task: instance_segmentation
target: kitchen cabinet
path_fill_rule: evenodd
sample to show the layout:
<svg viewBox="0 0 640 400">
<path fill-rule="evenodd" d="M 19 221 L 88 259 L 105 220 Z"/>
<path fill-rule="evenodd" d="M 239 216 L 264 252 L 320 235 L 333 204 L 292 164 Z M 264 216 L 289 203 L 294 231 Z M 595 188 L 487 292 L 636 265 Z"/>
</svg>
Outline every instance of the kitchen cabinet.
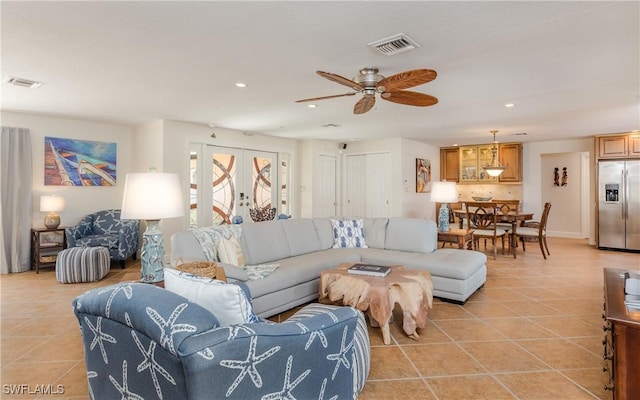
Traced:
<svg viewBox="0 0 640 400">
<path fill-rule="evenodd" d="M 459 182 L 460 173 L 459 172 L 459 151 L 458 147 L 453 147 L 449 148 L 441 148 L 440 153 L 440 180 L 442 181 Z"/>
<path fill-rule="evenodd" d="M 499 182 L 522 182 L 522 143 L 502 143 L 498 145 L 498 157 L 500 165 L 508 167 L 498 178 Z"/>
<path fill-rule="evenodd" d="M 605 135 L 596 137 L 597 153 L 599 159 L 620 158 L 636 158 L 640 157 L 640 134 L 636 133 L 626 133 L 628 134 Z"/>
<path fill-rule="evenodd" d="M 460 149 L 460 183 L 496 183 L 498 182 L 497 178 L 489 176 L 482 168 L 492 163 L 492 144 L 487 144 L 485 145 L 461 146 Z"/>
</svg>

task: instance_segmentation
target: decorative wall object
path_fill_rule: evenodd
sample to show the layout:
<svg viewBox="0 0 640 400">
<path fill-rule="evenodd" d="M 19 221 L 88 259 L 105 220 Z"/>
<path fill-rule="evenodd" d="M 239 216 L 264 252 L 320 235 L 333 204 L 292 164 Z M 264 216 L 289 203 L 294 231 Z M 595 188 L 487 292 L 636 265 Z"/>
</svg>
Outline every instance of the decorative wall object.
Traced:
<svg viewBox="0 0 640 400">
<path fill-rule="evenodd" d="M 563 173 L 562 175 L 561 186 L 566 187 L 568 183 L 568 178 L 567 167 L 563 167 Z"/>
<path fill-rule="evenodd" d="M 431 181 L 431 164 L 430 160 L 420 159 L 422 158 L 416 158 L 416 193 L 427 193 L 429 190 L 429 184 Z"/>
<path fill-rule="evenodd" d="M 559 169 L 560 168 L 556 167 L 554 169 L 554 186 L 560 186 L 560 180 Z"/>
<path fill-rule="evenodd" d="M 101 142 L 49 137 L 45 137 L 44 156 L 44 184 L 51 186 L 116 186 L 116 162 L 117 152 L 116 143 Z"/>
</svg>

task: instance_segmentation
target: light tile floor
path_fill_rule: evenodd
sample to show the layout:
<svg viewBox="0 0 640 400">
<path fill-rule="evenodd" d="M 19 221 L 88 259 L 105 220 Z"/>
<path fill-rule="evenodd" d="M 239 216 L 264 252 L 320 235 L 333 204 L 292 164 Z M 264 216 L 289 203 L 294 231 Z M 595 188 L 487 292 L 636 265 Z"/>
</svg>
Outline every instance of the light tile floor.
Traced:
<svg viewBox="0 0 640 400">
<path fill-rule="evenodd" d="M 401 330 L 401 315 L 397 314 L 391 327 L 392 344 L 384 346 L 379 329 L 371 328 L 372 364 L 369 380 L 359 399 L 436 399 L 440 400 L 489 399 L 608 399 L 608 393 L 603 388 L 607 380 L 602 370 L 602 288 L 604 267 L 640 269 L 640 254 L 597 250 L 583 240 L 549 238 L 551 256 L 545 261 L 536 246 L 529 245 L 525 254 L 519 249 L 518 258 L 500 254 L 496 260 L 489 256 L 487 283 L 463 306 L 435 300 L 427 328 L 419 330 L 419 341 L 407 338 Z M 0 322 L 1 398 L 6 399 L 88 399 L 86 373 L 78 325 L 72 313 L 70 302 L 76 296 L 89 289 L 125 280 L 136 280 L 139 275 L 139 263 L 130 261 L 123 271 L 116 263 L 107 277 L 100 282 L 62 285 L 56 282 L 53 269 L 0 276 L 1 318 Z M 60 384 L 65 394 L 8 394 L 9 385 L 24 385 L 33 392 L 43 387 L 56 392 Z M 272 319 L 284 320 L 295 310 Z"/>
</svg>

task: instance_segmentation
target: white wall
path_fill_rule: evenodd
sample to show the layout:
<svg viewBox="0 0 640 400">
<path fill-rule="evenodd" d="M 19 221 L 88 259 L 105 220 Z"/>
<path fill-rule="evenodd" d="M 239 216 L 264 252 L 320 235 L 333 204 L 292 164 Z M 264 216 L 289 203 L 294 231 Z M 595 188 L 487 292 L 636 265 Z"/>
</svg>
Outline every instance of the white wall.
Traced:
<svg viewBox="0 0 640 400">
<path fill-rule="evenodd" d="M 594 138 L 585 138 L 581 139 L 525 143 L 523 147 L 523 171 L 524 175 L 523 184 L 523 209 L 534 212 L 537 216 L 541 215 L 544 202 L 542 198 L 542 191 L 543 179 L 548 179 L 548 177 L 543 177 L 542 154 L 550 154 L 578 152 L 588 152 L 589 156 L 589 168 L 588 172 L 589 178 L 589 195 L 588 210 L 584 210 L 589 213 L 589 240 L 590 244 L 595 244 L 595 179 L 596 175 L 595 170 L 595 158 L 594 153 L 595 143 Z M 550 214 L 554 218 L 562 218 L 562 215 L 554 211 L 555 205 L 553 205 Z"/>
<path fill-rule="evenodd" d="M 56 194 L 66 198 L 66 209 L 60 213 L 62 226 L 74 225 L 86 214 L 104 209 L 121 208 L 122 197 L 126 173 L 131 171 L 131 151 L 132 129 L 129 127 L 93 122 L 3 111 L 1 115 L 3 126 L 30 128 L 32 144 L 33 175 L 32 180 L 32 227 L 44 227 L 44 213 L 39 212 L 39 197 L 43 194 Z M 44 186 L 44 136 L 117 143 L 117 166 L 116 187 L 84 187 Z"/>
<path fill-rule="evenodd" d="M 416 193 L 416 158 L 420 158 L 431 161 L 431 179 L 439 181 L 440 173 L 440 157 L 439 148 L 425 143 L 406 139 L 402 139 L 402 153 L 401 157 L 402 173 L 402 185 L 401 189 L 402 213 L 402 217 L 423 218 L 434 220 L 436 215 L 435 204 L 430 201 L 431 182 L 428 184 L 427 193 Z"/>
<path fill-rule="evenodd" d="M 552 206 L 547 225 L 547 232 L 548 236 L 575 238 L 582 238 L 582 211 L 581 204 L 582 186 L 581 153 L 567 153 L 542 154 L 542 201 L 551 202 Z M 562 187 L 563 168 L 567 168 L 567 185 Z M 559 180 L 559 186 L 555 186 L 554 173 L 554 168 L 558 168 Z"/>
</svg>

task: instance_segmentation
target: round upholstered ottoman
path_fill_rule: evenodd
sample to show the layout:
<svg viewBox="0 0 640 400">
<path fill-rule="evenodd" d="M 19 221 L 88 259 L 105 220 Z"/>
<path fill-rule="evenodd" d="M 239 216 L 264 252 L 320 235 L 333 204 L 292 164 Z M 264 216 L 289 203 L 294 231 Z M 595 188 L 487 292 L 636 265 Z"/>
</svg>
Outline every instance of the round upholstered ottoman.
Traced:
<svg viewBox="0 0 640 400">
<path fill-rule="evenodd" d="M 98 281 L 108 274 L 110 267 L 110 260 L 108 248 L 102 247 L 75 247 L 63 250 L 58 254 L 56 262 L 56 277 L 58 282 L 63 283 L 76 283 Z"/>
</svg>

